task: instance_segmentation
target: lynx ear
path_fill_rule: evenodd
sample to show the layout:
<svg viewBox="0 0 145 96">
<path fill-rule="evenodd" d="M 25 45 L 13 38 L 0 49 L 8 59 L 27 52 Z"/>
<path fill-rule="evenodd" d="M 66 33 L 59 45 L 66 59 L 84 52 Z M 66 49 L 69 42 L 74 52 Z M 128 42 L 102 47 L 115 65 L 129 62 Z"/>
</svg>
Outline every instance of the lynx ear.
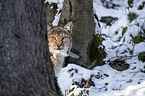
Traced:
<svg viewBox="0 0 145 96">
<path fill-rule="evenodd" d="M 47 31 L 48 31 L 53 28 L 51 26 L 47 24 Z"/>
<path fill-rule="evenodd" d="M 71 21 L 67 23 L 64 27 L 66 29 L 71 32 L 72 30 L 72 22 Z"/>
<path fill-rule="evenodd" d="M 49 35 L 51 32 L 49 31 L 53 28 L 51 26 L 47 24 L 47 37 L 49 37 Z"/>
</svg>

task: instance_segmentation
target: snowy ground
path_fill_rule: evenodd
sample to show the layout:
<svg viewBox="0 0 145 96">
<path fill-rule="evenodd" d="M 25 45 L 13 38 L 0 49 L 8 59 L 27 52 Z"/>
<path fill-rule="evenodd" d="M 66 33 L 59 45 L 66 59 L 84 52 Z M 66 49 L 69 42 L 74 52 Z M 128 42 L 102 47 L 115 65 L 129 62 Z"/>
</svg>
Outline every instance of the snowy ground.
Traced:
<svg viewBox="0 0 145 96">
<path fill-rule="evenodd" d="M 99 71 L 102 75 L 102 79 L 100 79 L 92 78 L 95 83 L 95 89 L 93 86 L 89 93 L 89 96 L 124 96 L 145 96 L 145 75 L 144 73 L 136 72 L 131 73 L 131 71 L 127 70 L 123 72 L 119 72 L 111 68 L 110 66 L 106 65 L 99 67 L 97 67 L 93 70 L 88 70 L 79 66 L 78 66 L 74 64 L 69 64 L 68 66 L 62 69 L 60 75 L 59 73 L 58 82 L 59 84 L 63 93 L 64 94 L 65 94 L 65 90 L 70 88 L 74 80 L 80 82 L 82 78 L 86 79 L 87 81 L 90 77 L 90 75 L 97 75 L 97 74 Z M 71 68 L 76 69 L 78 70 L 77 74 L 75 71 L 69 72 L 68 71 L 69 69 L 73 69 Z M 111 76 L 107 77 L 104 75 L 105 73 L 110 75 Z M 105 87 L 105 83 L 109 83 L 109 85 L 106 85 Z M 105 91 L 104 88 L 106 89 L 107 88 L 109 90 Z M 140 84 L 138 84 L 138 82 L 143 82 Z M 74 74 L 73 77 L 70 75 Z M 115 91 L 112 90 L 114 89 Z"/>
<path fill-rule="evenodd" d="M 134 57 L 125 60 L 129 65 L 130 63 L 130 68 L 127 70 L 120 72 L 110 67 L 107 63 L 103 66 L 99 66 L 93 69 L 94 70 L 89 70 L 81 67 L 74 64 L 70 64 L 66 67 L 62 69 L 60 73 L 58 78 L 58 82 L 63 93 L 64 95 L 66 89 L 69 89 L 74 81 L 81 82 L 82 78 L 86 80 L 90 79 L 91 75 L 97 76 L 101 76 L 101 78 L 91 77 L 92 81 L 95 83 L 95 87 L 91 87 L 90 91 L 89 92 L 89 96 L 145 96 L 145 73 L 141 72 L 142 71 L 140 70 L 145 68 L 145 64 L 141 61 L 139 61 L 137 56 L 139 53 L 145 51 L 145 42 L 142 42 L 135 44 L 132 40 L 133 37 L 137 36 L 138 33 L 143 31 L 141 28 L 141 26 L 145 27 L 145 8 L 142 10 L 137 10 L 138 6 L 144 1 L 145 3 L 145 0 L 134 0 L 133 7 L 131 8 L 126 8 L 128 7 L 127 0 L 112 0 L 115 4 L 119 4 L 121 6 L 116 9 L 108 9 L 103 6 L 102 5 L 101 0 L 94 0 L 94 13 L 98 15 L 99 20 L 100 20 L 102 16 L 111 16 L 116 17 L 119 19 L 117 21 L 110 26 L 106 26 L 106 24 L 100 22 L 101 26 L 102 27 L 98 29 L 97 21 L 98 20 L 94 19 L 96 23 L 96 35 L 98 31 L 102 34 L 106 34 L 107 36 L 103 42 L 104 47 L 105 45 L 107 56 L 104 60 L 106 60 L 106 61 L 111 58 L 122 56 L 131 56 L 133 55 Z M 133 12 L 140 16 L 138 16 L 138 17 L 131 22 L 128 20 L 128 16 L 129 12 Z M 63 0 L 45 0 L 51 3 L 52 2 L 58 3 L 58 4 L 59 11 L 61 9 L 63 4 Z M 55 19 L 53 23 L 53 25 L 57 25 L 59 18 L 60 14 L 56 14 Z M 126 28 L 127 26 L 127 30 L 123 33 L 123 29 Z M 133 50 L 133 54 L 130 54 L 130 50 Z M 71 69 L 74 69 L 71 71 L 67 71 Z M 139 26 L 136 25 L 139 24 Z"/>
</svg>

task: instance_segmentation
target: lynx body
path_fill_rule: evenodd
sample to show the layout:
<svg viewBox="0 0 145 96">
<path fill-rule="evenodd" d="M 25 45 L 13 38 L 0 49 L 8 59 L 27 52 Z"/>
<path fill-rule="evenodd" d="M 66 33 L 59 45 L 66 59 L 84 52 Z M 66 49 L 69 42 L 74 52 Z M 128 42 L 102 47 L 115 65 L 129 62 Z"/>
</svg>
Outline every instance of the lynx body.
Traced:
<svg viewBox="0 0 145 96">
<path fill-rule="evenodd" d="M 55 75 L 58 76 L 58 74 L 63 66 L 65 56 L 66 57 L 70 55 L 68 55 L 69 53 L 71 48 L 72 42 L 72 38 L 70 33 L 68 32 L 71 31 L 71 25 L 72 25 L 70 21 L 68 24 L 63 27 L 58 26 L 52 27 L 51 28 L 48 24 L 47 27 L 47 35 L 49 43 L 48 42 L 49 48 L 49 52 L 50 50 L 51 55 L 50 57 L 52 62 L 54 66 Z"/>
</svg>

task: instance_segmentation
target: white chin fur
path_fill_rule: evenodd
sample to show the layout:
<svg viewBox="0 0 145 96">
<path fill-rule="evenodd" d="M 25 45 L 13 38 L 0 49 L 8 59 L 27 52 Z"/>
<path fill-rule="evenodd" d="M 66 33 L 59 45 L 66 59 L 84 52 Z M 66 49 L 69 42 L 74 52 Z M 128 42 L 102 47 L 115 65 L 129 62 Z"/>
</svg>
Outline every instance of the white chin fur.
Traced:
<svg viewBox="0 0 145 96">
<path fill-rule="evenodd" d="M 51 54 L 53 54 L 53 57 L 56 58 L 59 56 L 66 57 L 68 56 L 68 47 L 64 47 L 64 49 L 60 50 L 54 50 L 54 49 L 50 47 L 49 49 Z"/>
</svg>

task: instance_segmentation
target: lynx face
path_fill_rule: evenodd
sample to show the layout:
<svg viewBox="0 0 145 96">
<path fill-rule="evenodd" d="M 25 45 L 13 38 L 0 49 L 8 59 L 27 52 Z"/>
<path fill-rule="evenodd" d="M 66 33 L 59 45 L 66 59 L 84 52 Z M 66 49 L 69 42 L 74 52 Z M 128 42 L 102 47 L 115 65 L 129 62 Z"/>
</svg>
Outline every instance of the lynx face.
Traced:
<svg viewBox="0 0 145 96">
<path fill-rule="evenodd" d="M 57 76 L 61 69 L 63 65 L 64 59 L 66 56 L 70 56 L 67 54 L 69 54 L 71 47 L 71 43 L 72 45 L 71 41 L 72 37 L 71 39 L 71 35 L 68 31 L 70 30 L 71 32 L 71 25 L 72 25 L 70 21 L 68 24 L 63 27 L 58 26 L 54 27 L 52 27 L 48 25 L 47 26 L 47 35 L 49 43 L 48 42 L 49 47 L 49 51 L 51 54 L 51 56 L 50 57 L 52 62 L 54 66 L 55 75 Z"/>
<path fill-rule="evenodd" d="M 55 27 L 48 32 L 49 47 L 50 48 L 54 49 L 55 50 L 66 50 L 67 51 L 66 47 L 67 48 L 70 48 L 71 46 L 71 36 L 67 30 L 62 27 Z"/>
</svg>

